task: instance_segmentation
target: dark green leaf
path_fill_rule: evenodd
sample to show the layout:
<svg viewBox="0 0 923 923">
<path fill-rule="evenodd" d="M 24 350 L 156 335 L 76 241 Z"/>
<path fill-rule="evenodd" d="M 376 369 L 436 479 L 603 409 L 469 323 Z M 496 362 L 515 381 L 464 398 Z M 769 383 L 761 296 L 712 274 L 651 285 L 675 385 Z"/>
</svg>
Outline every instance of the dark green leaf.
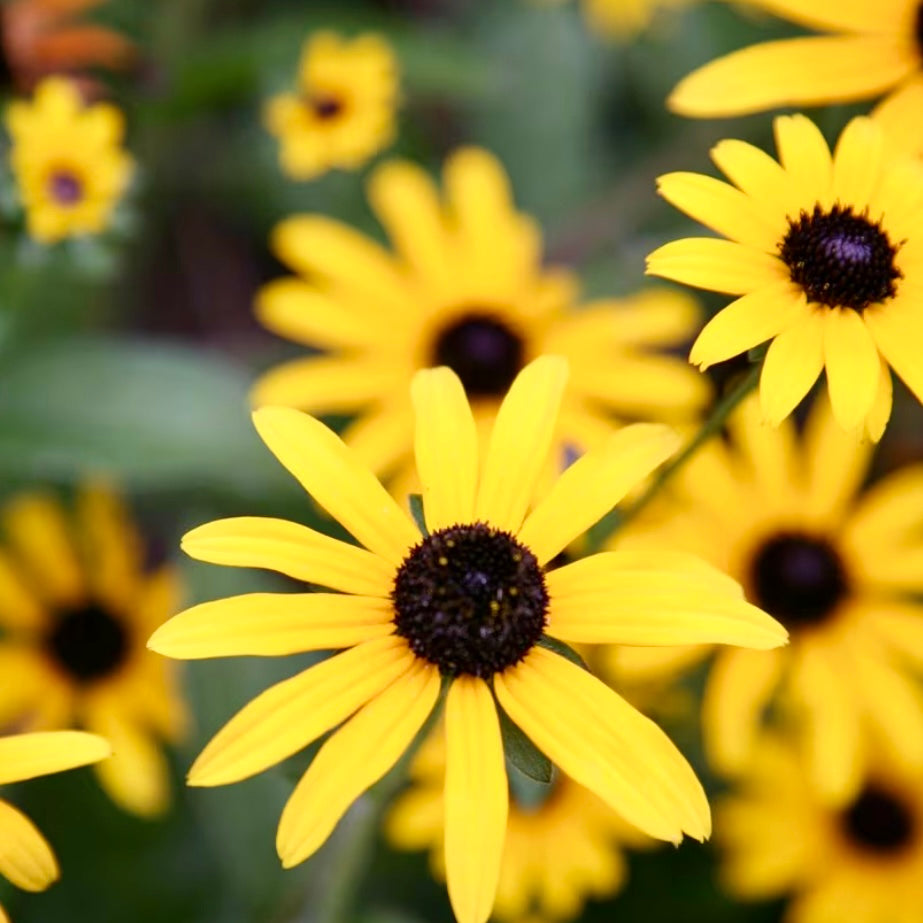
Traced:
<svg viewBox="0 0 923 923">
<path fill-rule="evenodd" d="M 581 668 L 589 671 L 589 668 L 579 653 L 562 641 L 555 639 L 543 634 L 538 642 L 539 646 L 552 651 L 570 661 Z"/>
<path fill-rule="evenodd" d="M 413 493 L 409 497 L 409 506 L 412 517 L 423 535 L 425 536 L 429 535 L 426 525 L 422 497 L 420 494 Z"/>
<path fill-rule="evenodd" d="M 505 755 L 509 763 L 530 779 L 546 785 L 552 780 L 552 763 L 532 742 L 519 727 L 515 725 L 503 711 L 498 708 Z"/>
</svg>

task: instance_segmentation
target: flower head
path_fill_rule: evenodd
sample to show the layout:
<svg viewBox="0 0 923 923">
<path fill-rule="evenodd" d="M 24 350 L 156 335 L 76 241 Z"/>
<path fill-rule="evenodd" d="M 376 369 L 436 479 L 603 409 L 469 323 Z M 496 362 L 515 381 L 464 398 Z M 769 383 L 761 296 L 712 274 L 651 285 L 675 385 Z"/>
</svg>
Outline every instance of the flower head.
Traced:
<svg viewBox="0 0 923 923">
<path fill-rule="evenodd" d="M 775 431 L 762 424 L 756 402 L 750 398 L 730 420 L 730 443 L 713 440 L 678 474 L 676 496 L 646 523 L 637 523 L 633 542 L 695 551 L 742 583 L 748 598 L 786 625 L 792 642 L 787 648 L 757 655 L 746 651 L 719 650 L 706 683 L 703 705 L 704 740 L 710 764 L 725 774 L 745 773 L 756 759 L 755 741 L 769 704 L 805 753 L 812 783 L 828 800 L 852 797 L 876 751 L 894 763 L 923 769 L 923 697 L 912 673 L 923 660 L 917 645 L 923 616 L 923 530 L 923 468 L 902 469 L 861 491 L 872 458 L 869 443 L 858 443 L 837 426 L 825 401 L 813 408 L 802 437 L 788 421 Z M 622 670 L 660 672 L 651 651 L 636 657 L 622 649 Z M 689 649 L 676 649 L 661 666 L 671 672 Z"/>
<path fill-rule="evenodd" d="M 168 769 L 157 740 L 179 738 L 186 716 L 171 671 L 145 648 L 146 637 L 176 608 L 178 593 L 174 571 L 167 566 L 149 574 L 143 570 L 143 548 L 117 497 L 101 487 L 86 487 L 78 497 L 76 522 L 71 522 L 57 501 L 45 494 L 24 494 L 10 501 L 0 513 L 7 541 L 0 560 L 0 624 L 5 632 L 0 644 L 0 664 L 5 679 L 0 692 L 0 724 L 15 722 L 37 730 L 79 726 L 110 739 L 117 755 L 96 768 L 107 793 L 123 808 L 147 816 L 164 810 L 169 800 Z"/>
<path fill-rule="evenodd" d="M 111 755 L 110 743 L 97 735 L 74 731 L 51 732 L 22 734 L 0 737 L 0 784 L 18 782 L 97 762 Z M 52 850 L 40 832 L 27 817 L 6 801 L 0 799 L 0 873 L 16 886 L 28 891 L 43 891 L 59 877 L 58 865 Z M 8 919 L 0 906 L 0 921 Z"/>
<path fill-rule="evenodd" d="M 394 475 L 395 494 L 406 492 L 412 471 L 413 421 L 409 385 L 416 370 L 439 365 L 451 367 L 463 382 L 483 440 L 511 383 L 526 364 L 542 353 L 562 354 L 570 359 L 571 375 L 556 434 L 554 470 L 563 468 L 568 456 L 606 440 L 614 420 L 649 419 L 689 420 L 710 397 L 706 382 L 666 350 L 692 337 L 699 315 L 695 302 L 680 293 L 648 290 L 628 298 L 597 300 L 576 311 L 576 281 L 570 273 L 542 267 L 539 230 L 532 219 L 514 209 L 507 177 L 498 161 L 484 150 L 469 148 L 456 151 L 444 166 L 444 196 L 420 167 L 393 161 L 375 171 L 369 185 L 369 200 L 394 244 L 391 252 L 351 229 L 320 215 L 296 216 L 281 223 L 272 235 L 275 252 L 299 274 L 272 282 L 258 293 L 258 318 L 273 331 L 327 353 L 296 359 L 271 370 L 258 381 L 252 398 L 257 405 L 290 405 L 314 414 L 355 414 L 357 418 L 343 437 L 380 476 Z"/>
<path fill-rule="evenodd" d="M 690 767 L 662 731 L 589 673 L 546 646 L 543 638 L 659 644 L 710 640 L 769 648 L 784 642 L 785 632 L 762 612 L 744 602 L 734 581 L 686 556 L 598 554 L 554 570 L 548 563 L 676 448 L 677 438 L 666 427 L 652 424 L 627 427 L 570 466 L 538 503 L 532 504 L 551 444 L 568 372 L 562 358 L 542 356 L 518 374 L 500 408 L 486 451 L 481 454 L 474 418 L 459 377 L 447 368 L 421 371 L 413 379 L 416 460 L 423 489 L 424 535 L 350 449 L 323 423 L 289 408 L 264 408 L 253 415 L 261 438 L 325 510 L 360 542 L 360 549 L 290 522 L 254 517 L 205 524 L 184 537 L 184 549 L 197 558 L 230 565 L 267 567 L 341 592 L 243 596 L 201 604 L 175 617 L 154 634 L 149 646 L 169 656 L 195 658 L 244 654 L 283 654 L 315 649 L 347 649 L 264 692 L 237 714 L 209 743 L 189 772 L 192 785 L 219 785 L 248 777 L 297 752 L 317 737 L 342 725 L 327 739 L 290 798 L 281 819 L 276 846 L 286 867 L 304 860 L 321 845 L 352 801 L 387 772 L 420 731 L 446 683 L 445 848 L 449 895 L 462 923 L 486 921 L 495 897 L 509 800 L 497 705 L 564 771 L 652 837 L 678 841 L 684 832 L 702 839 L 709 830 L 708 802 Z"/>
<path fill-rule="evenodd" d="M 329 32 L 317 32 L 305 42 L 299 69 L 297 91 L 274 96 L 265 107 L 265 122 L 268 130 L 280 140 L 280 161 L 285 173 L 298 180 L 312 179 L 333 168 L 354 169 L 391 143 L 395 132 L 395 114 L 399 93 L 398 65 L 392 50 L 381 36 L 367 34 L 350 41 Z"/>
<path fill-rule="evenodd" d="M 115 206 L 125 190 L 133 172 L 133 161 L 122 147 L 124 124 L 120 111 L 106 102 L 85 106 L 75 85 L 63 78 L 48 78 L 39 85 L 32 102 L 17 101 L 10 104 L 4 120 L 12 139 L 11 165 L 25 210 L 28 232 L 42 243 L 51 243 L 70 236 L 99 233 L 105 230 Z"/>
<path fill-rule="evenodd" d="M 760 379 L 760 402 L 767 420 L 776 425 L 790 413 L 825 370 L 833 412 L 843 427 L 879 440 L 891 412 L 891 366 L 919 399 L 923 399 L 923 316 L 919 294 L 923 270 L 923 168 L 910 160 L 890 159 L 880 127 L 868 118 L 856 118 L 844 130 L 832 155 L 817 127 L 802 115 L 775 119 L 779 164 L 758 148 L 736 140 L 721 141 L 711 155 L 734 185 L 694 173 L 674 173 L 659 178 L 659 190 L 667 201 L 729 239 L 693 238 L 668 243 L 649 256 L 648 273 L 740 297 L 710 320 L 694 344 L 689 359 L 703 369 L 771 340 Z"/>
<path fill-rule="evenodd" d="M 723 799 L 716 808 L 716 837 L 723 849 L 722 878 L 726 889 L 738 898 L 765 899 L 789 895 L 791 901 L 783 919 L 788 923 L 823 923 L 836 919 L 848 919 L 853 923 L 873 923 L 919 917 L 919 892 L 923 866 L 923 777 L 876 758 L 861 786 L 845 804 L 829 805 L 811 788 L 798 753 L 791 743 L 774 736 L 760 740 L 753 768 L 738 792 Z"/>
<path fill-rule="evenodd" d="M 601 35 L 625 41 L 631 39 L 648 26 L 660 9 L 677 8 L 687 5 L 692 0 L 581 0 L 583 13 L 590 27 Z M 563 0 L 539 0 L 546 3 L 563 2 Z"/>
</svg>

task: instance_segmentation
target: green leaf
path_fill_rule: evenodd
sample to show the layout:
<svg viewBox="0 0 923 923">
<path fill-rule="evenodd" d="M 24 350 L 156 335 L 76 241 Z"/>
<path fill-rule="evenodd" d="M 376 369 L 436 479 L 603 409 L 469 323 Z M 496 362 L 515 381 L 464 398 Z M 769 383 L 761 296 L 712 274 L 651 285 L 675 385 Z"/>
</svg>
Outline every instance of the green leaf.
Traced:
<svg viewBox="0 0 923 923">
<path fill-rule="evenodd" d="M 553 773 L 552 763 L 532 742 L 520 728 L 512 722 L 502 709 L 498 708 L 505 755 L 510 764 L 531 780 L 546 785 L 551 782 Z"/>
<path fill-rule="evenodd" d="M 409 495 L 409 506 L 412 517 L 420 530 L 422 535 L 427 536 L 429 535 L 425 520 L 422 497 L 420 494 L 413 493 Z"/>
<path fill-rule="evenodd" d="M 562 641 L 555 639 L 543 634 L 537 643 L 541 647 L 550 650 L 566 659 L 585 670 L 589 671 L 589 668 L 579 653 Z"/>
</svg>

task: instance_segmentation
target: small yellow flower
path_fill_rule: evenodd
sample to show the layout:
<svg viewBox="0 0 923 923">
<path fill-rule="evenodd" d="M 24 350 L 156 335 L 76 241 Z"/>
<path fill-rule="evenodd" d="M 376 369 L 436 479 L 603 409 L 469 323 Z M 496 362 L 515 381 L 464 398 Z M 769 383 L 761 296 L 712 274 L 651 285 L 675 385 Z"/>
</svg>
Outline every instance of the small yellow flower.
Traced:
<svg viewBox="0 0 923 923">
<path fill-rule="evenodd" d="M 677 9 L 687 5 L 694 0 L 581 0 L 582 11 L 590 27 L 601 35 L 623 41 L 631 39 L 649 25 L 660 9 Z M 546 4 L 567 2 L 565 0 L 536 0 Z"/>
<path fill-rule="evenodd" d="M 76 731 L 59 731 L 15 735 L 0 738 L 0 785 L 26 780 L 93 763 L 110 756 L 112 749 L 107 741 L 95 735 Z M 27 817 L 6 801 L 0 799 L 0 873 L 16 886 L 31 892 L 42 891 L 58 879 L 59 871 L 55 856 L 43 836 Z M 7 923 L 8 918 L 0 906 L 0 921 Z"/>
<path fill-rule="evenodd" d="M 113 745 L 116 756 L 96 768 L 107 794 L 126 810 L 149 816 L 167 807 L 169 771 L 157 739 L 176 740 L 186 720 L 171 671 L 144 647 L 149 633 L 175 611 L 178 597 L 176 575 L 170 566 L 145 574 L 141 543 L 120 503 L 108 490 L 89 486 L 78 495 L 76 522 L 71 523 L 59 504 L 47 494 L 27 494 L 11 500 L 0 513 L 8 548 L 0 554 L 0 676 L 0 726 L 15 724 L 41 730 L 77 726 L 104 735 Z"/>
<path fill-rule="evenodd" d="M 746 772 L 755 759 L 754 742 L 768 706 L 772 704 L 805 751 L 813 784 L 830 801 L 853 796 L 876 752 L 883 752 L 892 763 L 923 769 L 923 695 L 912 673 L 923 663 L 923 603 L 923 466 L 900 470 L 860 492 L 871 462 L 871 445 L 856 441 L 837 426 L 825 400 L 813 408 L 801 439 L 789 421 L 776 430 L 762 424 L 755 400 L 750 398 L 730 420 L 731 443 L 713 439 L 677 476 L 675 495 L 622 538 L 641 548 L 666 546 L 696 552 L 741 582 L 749 599 L 788 627 L 791 646 L 763 653 L 723 650 L 718 652 L 706 683 L 703 706 L 705 752 L 714 768 L 730 776 Z M 676 648 L 658 665 L 655 651 L 620 651 L 623 671 L 673 673 L 691 661 L 689 648 Z"/>
<path fill-rule="evenodd" d="M 498 161 L 483 149 L 467 148 L 455 152 L 444 166 L 444 195 L 423 170 L 404 161 L 389 162 L 373 172 L 368 197 L 394 245 L 389 251 L 348 227 L 321 215 L 294 216 L 277 226 L 271 243 L 279 258 L 299 274 L 271 282 L 258 293 L 257 315 L 274 332 L 324 352 L 296 359 L 271 370 L 258 381 L 252 397 L 257 405 L 289 405 L 313 414 L 356 414 L 343 438 L 379 476 L 392 476 L 396 495 L 406 491 L 413 470 L 410 383 L 417 369 L 449 365 L 461 378 L 484 439 L 507 388 L 527 362 L 544 353 L 563 355 L 570 360 L 571 375 L 556 440 L 555 470 L 563 468 L 569 455 L 606 441 L 614 421 L 649 419 L 678 422 L 691 419 L 709 399 L 708 383 L 668 350 L 692 338 L 701 314 L 695 301 L 681 293 L 649 288 L 630 297 L 601 299 L 577 308 L 577 281 L 571 273 L 542 266 L 540 230 L 532 219 L 514 209 L 508 179 Z"/>
<path fill-rule="evenodd" d="M 187 658 L 244 655 L 282 655 L 309 650 L 347 649 L 266 691 L 243 708 L 210 742 L 190 770 L 190 784 L 212 786 L 241 780 L 274 765 L 334 728 L 293 793 L 282 814 L 276 845 L 286 868 L 305 860 L 321 846 L 349 805 L 391 768 L 432 713 L 445 681 L 445 849 L 449 896 L 460 923 L 484 923 L 494 903 L 506 827 L 508 792 L 497 707 L 575 781 L 588 787 L 629 822 L 656 838 L 679 841 L 684 832 L 702 840 L 709 832 L 708 802 L 691 768 L 662 731 L 591 674 L 544 645 L 545 634 L 564 641 L 651 644 L 715 641 L 770 649 L 786 641 L 782 627 L 742 599 L 737 583 L 688 556 L 598 554 L 553 570 L 547 564 L 677 448 L 676 434 L 660 424 L 637 424 L 614 433 L 605 445 L 580 457 L 533 503 L 549 452 L 568 373 L 564 359 L 545 356 L 534 361 L 516 377 L 500 409 L 485 453 L 481 453 L 474 417 L 458 377 L 446 367 L 418 372 L 411 388 L 416 421 L 414 444 L 428 534 L 422 532 L 341 439 L 319 421 L 290 408 L 262 408 L 253 417 L 264 442 L 325 510 L 362 544 L 359 548 L 282 519 L 240 518 L 206 524 L 184 537 L 184 549 L 197 558 L 226 565 L 264 567 L 341 592 L 249 595 L 206 603 L 179 614 L 155 633 L 149 646 L 169 656 Z"/>
<path fill-rule="evenodd" d="M 588 899 L 601 899 L 617 894 L 625 884 L 628 872 L 623 853 L 625 847 L 646 848 L 653 842 L 625 823 L 607 804 L 565 775 L 557 773 L 548 786 L 528 782 L 528 801 L 511 787 L 507 830 L 502 854 L 497 893 L 492 917 L 505 923 L 524 923 L 528 921 L 562 921 L 578 917 Z M 444 832 L 444 801 L 445 747 L 443 734 L 434 732 L 425 742 L 411 767 L 412 784 L 397 801 L 386 818 L 385 831 L 389 843 L 404 850 L 428 850 L 435 876 L 445 879 Z"/>
<path fill-rule="evenodd" d="M 295 180 L 313 179 L 332 168 L 355 169 L 392 142 L 395 134 L 395 114 L 399 96 L 398 63 L 390 46 L 379 35 L 367 34 L 350 41 L 329 32 L 318 32 L 304 43 L 296 92 L 277 95 L 267 102 L 264 118 L 268 130 L 280 140 L 280 162 L 283 170 Z"/>
<path fill-rule="evenodd" d="M 761 900 L 789 895 L 791 901 L 782 919 L 787 923 L 830 923 L 834 921 L 864 923 L 918 923 L 923 917 L 920 886 L 923 881 L 923 775 L 918 771 L 910 774 L 876 758 L 867 777 L 849 802 L 837 808 L 823 802 L 809 786 L 796 751 L 782 739 L 770 738 L 760 741 L 752 771 L 740 792 L 725 798 L 716 806 L 715 836 L 723 848 L 722 882 L 735 897 Z"/>
<path fill-rule="evenodd" d="M 923 313 L 920 293 L 923 282 L 923 169 L 915 160 L 890 158 L 880 126 L 866 118 L 854 118 L 842 132 L 832 156 L 818 128 L 803 115 L 775 119 L 779 164 L 758 148 L 737 140 L 722 141 L 711 151 L 713 159 L 734 185 L 694 173 L 673 173 L 659 178 L 659 192 L 676 207 L 728 239 L 693 238 L 670 242 L 649 256 L 647 272 L 691 285 L 741 297 L 722 310 L 704 327 L 692 348 L 689 360 L 703 369 L 771 340 L 761 373 L 760 396 L 765 418 L 774 425 L 789 415 L 825 370 L 834 414 L 843 427 L 878 441 L 891 413 L 891 367 L 923 401 Z"/>
<path fill-rule="evenodd" d="M 116 204 L 124 192 L 133 172 L 133 160 L 122 147 L 124 124 L 120 111 L 106 102 L 85 106 L 75 85 L 63 78 L 48 78 L 37 87 L 33 102 L 16 101 L 9 105 L 4 119 L 12 140 L 10 162 L 25 210 L 28 231 L 38 242 L 51 243 L 70 236 L 99 233 L 105 230 Z"/>
</svg>

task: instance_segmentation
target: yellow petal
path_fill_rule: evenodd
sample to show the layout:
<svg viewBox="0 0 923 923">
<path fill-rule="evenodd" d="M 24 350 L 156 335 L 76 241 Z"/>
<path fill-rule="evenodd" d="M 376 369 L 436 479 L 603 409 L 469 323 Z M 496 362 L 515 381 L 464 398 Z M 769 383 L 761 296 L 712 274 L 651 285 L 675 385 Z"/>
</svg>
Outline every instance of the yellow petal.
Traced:
<svg viewBox="0 0 923 923">
<path fill-rule="evenodd" d="M 759 395 L 763 416 L 773 426 L 777 426 L 788 417 L 815 384 L 824 367 L 824 332 L 823 315 L 819 309 L 808 313 L 799 323 L 780 333 L 771 342 L 761 370 Z"/>
<path fill-rule="evenodd" d="M 14 735 L 0 738 L 0 784 L 21 781 L 93 763 L 110 756 L 111 750 L 110 743 L 96 735 L 78 731 L 51 731 Z"/>
<path fill-rule="evenodd" d="M 923 152 L 923 122 L 917 117 L 923 106 L 923 74 L 910 79 L 884 99 L 873 111 L 873 117 L 883 128 L 889 142 L 907 154 L 917 155 Z"/>
<path fill-rule="evenodd" d="M 39 629 L 44 622 L 45 615 L 43 608 L 16 568 L 11 557 L 0 550 L 0 623 L 6 630 Z"/>
<path fill-rule="evenodd" d="M 683 832 L 702 840 L 710 833 L 710 816 L 707 800 L 694 772 L 666 735 L 653 723 L 589 673 L 550 651 L 535 647 L 520 664 L 495 677 L 495 692 L 501 706 L 530 739 L 575 781 L 591 790 L 627 821 L 655 838 L 679 842 Z"/>
<path fill-rule="evenodd" d="M 54 855 L 50 847 L 35 825 L 24 815 L 7 802 L 0 800 L 0 873 L 16 886 L 25 890 L 35 892 L 44 890 L 59 877 L 59 869 Z"/>
<path fill-rule="evenodd" d="M 710 152 L 711 158 L 730 180 L 758 206 L 761 212 L 774 226 L 778 225 L 780 236 L 786 229 L 785 215 L 796 214 L 805 204 L 797 199 L 797 192 L 783 167 L 765 151 L 749 143 L 733 139 L 726 139 L 719 142 Z"/>
<path fill-rule="evenodd" d="M 451 369 L 443 367 L 416 372 L 411 385 L 411 394 L 416 419 L 414 442 L 417 471 L 422 485 L 425 520 L 430 532 L 456 524 L 473 521 L 475 496 L 478 472 L 478 443 L 474 418 L 461 382 Z"/>
<path fill-rule="evenodd" d="M 828 310 L 824 315 L 824 351 L 829 393 L 834 416 L 842 427 L 851 431 L 858 431 L 872 408 L 878 389 L 880 369 L 877 349 L 861 316 L 850 308 Z"/>
<path fill-rule="evenodd" d="M 780 161 L 797 193 L 801 211 L 811 211 L 816 202 L 825 207 L 832 205 L 831 195 L 832 181 L 832 159 L 826 140 L 817 125 L 804 115 L 779 116 L 772 122 Z"/>
<path fill-rule="evenodd" d="M 746 769 L 759 735 L 763 710 L 771 699 L 782 673 L 785 657 L 782 652 L 769 651 L 728 650 L 720 653 L 714 663 L 706 685 L 702 706 L 702 720 L 704 740 L 710 764 L 720 773 L 734 775 Z"/>
<path fill-rule="evenodd" d="M 476 518 L 500 529 L 515 533 L 519 530 L 547 460 L 557 422 L 558 413 L 568 375 L 568 367 L 565 360 L 555 356 L 543 356 L 527 365 L 514 381 L 498 412 L 488 446 L 475 508 Z"/>
<path fill-rule="evenodd" d="M 269 688 L 243 708 L 215 735 L 196 760 L 189 773 L 189 785 L 212 786 L 230 783 L 256 774 L 298 751 L 345 719 L 408 670 L 415 659 L 402 639 L 390 637 L 367 642 L 333 657 Z"/>
<path fill-rule="evenodd" d="M 323 586 L 351 594 L 387 597 L 393 587 L 394 569 L 387 561 L 365 550 L 333 538 L 304 526 L 284 520 L 258 517 L 238 517 L 211 522 L 191 530 L 182 539 L 182 550 L 196 559 L 220 565 L 271 569 L 302 582 Z"/>
<path fill-rule="evenodd" d="M 680 442 L 678 435 L 668 427 L 657 424 L 635 424 L 613 433 L 604 445 L 585 454 L 566 469 L 526 520 L 519 534 L 519 540 L 535 554 L 540 564 L 544 564 L 608 512 L 655 468 L 676 451 Z"/>
<path fill-rule="evenodd" d="M 788 272 L 779 259 L 757 249 L 731 241 L 708 238 L 688 238 L 666 244 L 649 255 L 647 259 L 647 273 L 703 289 L 736 295 L 741 295 L 788 278 Z"/>
<path fill-rule="evenodd" d="M 456 919 L 461 923 L 485 923 L 491 914 L 498 883 L 507 822 L 508 788 L 498 715 L 489 689 L 482 679 L 465 676 L 454 679 L 449 689 L 445 711 L 446 755 L 445 800 L 445 858 L 449 896 Z"/>
<path fill-rule="evenodd" d="M 605 552 L 584 558 L 548 574 L 546 580 L 550 598 L 547 632 L 566 641 L 649 646 L 722 643 L 764 649 L 786 644 L 787 634 L 783 627 L 761 610 L 745 601 L 735 587 L 730 593 L 708 572 L 698 573 L 687 568 L 673 571 L 666 562 L 660 568 L 638 569 L 620 567 L 618 554 Z"/>
<path fill-rule="evenodd" d="M 699 334 L 690 352 L 690 362 L 703 368 L 733 357 L 772 338 L 805 317 L 808 311 L 806 299 L 803 292 L 790 281 L 785 280 L 743 296 L 718 312 Z"/>
<path fill-rule="evenodd" d="M 863 314 L 863 318 L 877 345 L 886 360 L 919 400 L 923 402 L 923 364 L 918 360 L 923 353 L 923 325 L 915 299 L 903 299 L 885 304 L 870 306 Z"/>
<path fill-rule="evenodd" d="M 808 27 L 822 30 L 877 34 L 893 34 L 903 26 L 909 11 L 907 0 L 878 0 L 873 4 L 865 0 L 820 0 L 807 4 L 802 0 L 755 0 L 755 5 L 780 17 L 789 19 Z"/>
<path fill-rule="evenodd" d="M 440 690 L 440 677 L 436 669 L 419 661 L 366 705 L 324 743 L 290 797 L 282 813 L 276 841 L 277 850 L 285 868 L 289 868 L 307 859 L 324 843 L 350 805 L 367 789 L 387 773 L 411 743 L 435 705 Z"/>
<path fill-rule="evenodd" d="M 894 36 L 824 36 L 787 39 L 759 44 L 724 56 L 695 71 L 680 82 L 668 98 L 667 105 L 674 112 L 693 117 L 718 117 L 747 114 L 786 105 L 807 106 L 858 100 L 876 95 L 892 87 L 912 72 L 916 65 L 912 54 L 900 37 Z"/>
<path fill-rule="evenodd" d="M 861 495 L 852 512 L 845 529 L 845 537 L 848 543 L 858 551 L 860 558 L 881 548 L 888 548 L 888 554 L 892 553 L 896 546 L 906 543 L 913 547 L 920 547 L 921 510 L 923 506 L 923 464 L 918 463 L 901 468 L 875 483 Z M 857 478 L 867 470 L 864 465 L 856 474 Z"/>
<path fill-rule="evenodd" d="M 393 607 L 388 599 L 324 593 L 290 594 L 255 593 L 211 601 L 194 606 L 178 614 L 154 633 L 148 644 L 151 649 L 166 656 L 181 659 L 195 659 L 230 656 L 279 656 L 307 651 L 345 648 L 393 633 Z"/>
<path fill-rule="evenodd" d="M 840 135 L 833 156 L 833 197 L 843 203 L 865 203 L 869 201 L 879 181 L 885 152 L 884 137 L 881 127 L 871 119 L 866 117 L 852 118 Z"/>
<path fill-rule="evenodd" d="M 327 512 L 353 534 L 360 543 L 392 564 L 399 565 L 408 551 L 420 538 L 419 532 L 370 471 L 361 465 L 336 434 L 316 419 L 287 408 L 272 407 L 254 412 L 254 422 L 261 437 L 273 453 Z"/>
</svg>

